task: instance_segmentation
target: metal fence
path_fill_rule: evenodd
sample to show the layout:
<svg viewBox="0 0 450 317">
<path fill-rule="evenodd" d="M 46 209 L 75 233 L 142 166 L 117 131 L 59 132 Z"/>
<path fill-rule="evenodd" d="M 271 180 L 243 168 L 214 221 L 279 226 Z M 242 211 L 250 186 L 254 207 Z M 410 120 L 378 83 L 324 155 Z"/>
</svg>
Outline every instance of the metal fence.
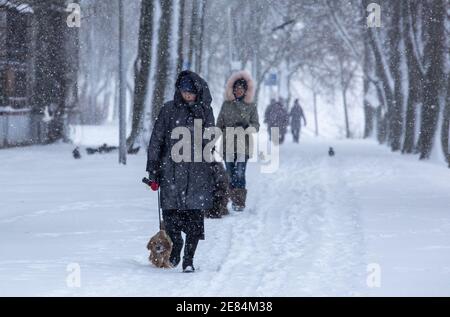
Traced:
<svg viewBox="0 0 450 317">
<path fill-rule="evenodd" d="M 51 125 L 49 120 L 44 120 L 44 116 L 40 114 L 33 114 L 31 109 L 14 109 L 9 107 L 7 108 L 0 108 L 0 149 L 2 148 L 26 145 L 35 144 L 46 144 L 49 140 L 49 132 Z M 70 137 L 70 124 L 79 124 L 80 115 L 78 110 L 68 109 L 66 114 L 63 117 L 63 127 L 62 140 L 65 142 L 71 142 Z"/>
<path fill-rule="evenodd" d="M 31 115 L 30 110 L 22 110 L 4 111 L 0 110 L 0 148 L 5 147 L 23 145 L 32 143 L 33 136 L 32 133 L 32 128 Z"/>
</svg>

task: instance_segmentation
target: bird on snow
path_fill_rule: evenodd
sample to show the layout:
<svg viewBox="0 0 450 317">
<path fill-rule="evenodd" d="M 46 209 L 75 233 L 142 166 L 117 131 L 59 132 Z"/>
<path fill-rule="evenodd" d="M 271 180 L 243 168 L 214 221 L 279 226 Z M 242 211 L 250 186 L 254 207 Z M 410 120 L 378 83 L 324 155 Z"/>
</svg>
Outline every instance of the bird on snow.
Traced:
<svg viewBox="0 0 450 317">
<path fill-rule="evenodd" d="M 81 157 L 81 155 L 78 147 L 77 147 L 72 151 L 74 152 L 72 152 L 74 159 L 80 159 Z"/>
<path fill-rule="evenodd" d="M 331 147 L 330 146 L 328 153 L 330 157 L 333 157 L 335 154 L 334 149 Z"/>
</svg>

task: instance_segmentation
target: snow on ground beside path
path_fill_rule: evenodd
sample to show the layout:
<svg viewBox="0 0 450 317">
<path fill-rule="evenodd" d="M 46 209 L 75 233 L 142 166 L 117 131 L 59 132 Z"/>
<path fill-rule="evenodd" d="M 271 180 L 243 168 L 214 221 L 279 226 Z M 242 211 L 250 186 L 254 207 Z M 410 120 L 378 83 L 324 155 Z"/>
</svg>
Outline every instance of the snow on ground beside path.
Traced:
<svg viewBox="0 0 450 317">
<path fill-rule="evenodd" d="M 206 221 L 206 240 L 200 242 L 195 260 L 199 271 L 194 274 L 181 274 L 180 269 L 160 270 L 149 266 L 145 246 L 150 236 L 156 233 L 158 220 L 156 195 L 140 183 L 145 167 L 145 155 L 130 156 L 127 167 L 117 165 L 117 154 L 83 156 L 82 160 L 71 159 L 71 145 L 56 145 L 0 150 L 0 295 L 135 296 L 305 296 L 450 295 L 450 192 L 449 171 L 442 165 L 417 161 L 416 157 L 404 157 L 368 141 L 332 141 L 306 137 L 300 145 L 292 144 L 290 136 L 281 150 L 280 170 L 271 174 L 261 174 L 259 165 L 252 163 L 248 169 L 248 209 L 243 213 L 234 213 L 223 219 Z M 81 288 L 67 288 L 67 265 L 78 263 L 81 269 Z M 366 282 L 368 275 L 367 266 L 376 263 L 381 269 L 381 288 L 369 288 Z M 328 146 L 334 146 L 337 155 L 332 158 L 327 156 Z"/>
</svg>

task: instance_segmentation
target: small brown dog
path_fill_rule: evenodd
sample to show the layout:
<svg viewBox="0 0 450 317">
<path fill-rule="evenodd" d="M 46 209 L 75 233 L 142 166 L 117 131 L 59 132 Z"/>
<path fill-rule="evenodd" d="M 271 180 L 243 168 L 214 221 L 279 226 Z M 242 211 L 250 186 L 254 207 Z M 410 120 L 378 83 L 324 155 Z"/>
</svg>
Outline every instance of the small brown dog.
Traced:
<svg viewBox="0 0 450 317">
<path fill-rule="evenodd" d="M 169 259 L 172 249 L 173 243 L 168 235 L 165 230 L 160 230 L 156 235 L 151 238 L 147 245 L 147 248 L 150 252 L 149 261 L 155 266 L 159 268 L 173 268 L 170 263 Z"/>
</svg>

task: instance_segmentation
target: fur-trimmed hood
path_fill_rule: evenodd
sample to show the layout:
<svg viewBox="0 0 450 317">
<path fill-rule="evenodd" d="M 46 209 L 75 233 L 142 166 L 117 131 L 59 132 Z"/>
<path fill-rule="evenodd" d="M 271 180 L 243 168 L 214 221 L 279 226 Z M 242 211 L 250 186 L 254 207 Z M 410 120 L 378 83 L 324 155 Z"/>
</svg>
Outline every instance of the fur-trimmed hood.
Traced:
<svg viewBox="0 0 450 317">
<path fill-rule="evenodd" d="M 226 85 L 225 100 L 228 101 L 233 101 L 235 98 L 233 92 L 233 86 L 236 81 L 240 79 L 244 79 L 247 83 L 248 87 L 244 100 L 245 103 L 249 104 L 253 102 L 254 101 L 255 91 L 255 86 L 254 81 L 250 73 L 246 71 L 240 71 L 231 75 L 231 76 L 228 80 Z"/>
</svg>

